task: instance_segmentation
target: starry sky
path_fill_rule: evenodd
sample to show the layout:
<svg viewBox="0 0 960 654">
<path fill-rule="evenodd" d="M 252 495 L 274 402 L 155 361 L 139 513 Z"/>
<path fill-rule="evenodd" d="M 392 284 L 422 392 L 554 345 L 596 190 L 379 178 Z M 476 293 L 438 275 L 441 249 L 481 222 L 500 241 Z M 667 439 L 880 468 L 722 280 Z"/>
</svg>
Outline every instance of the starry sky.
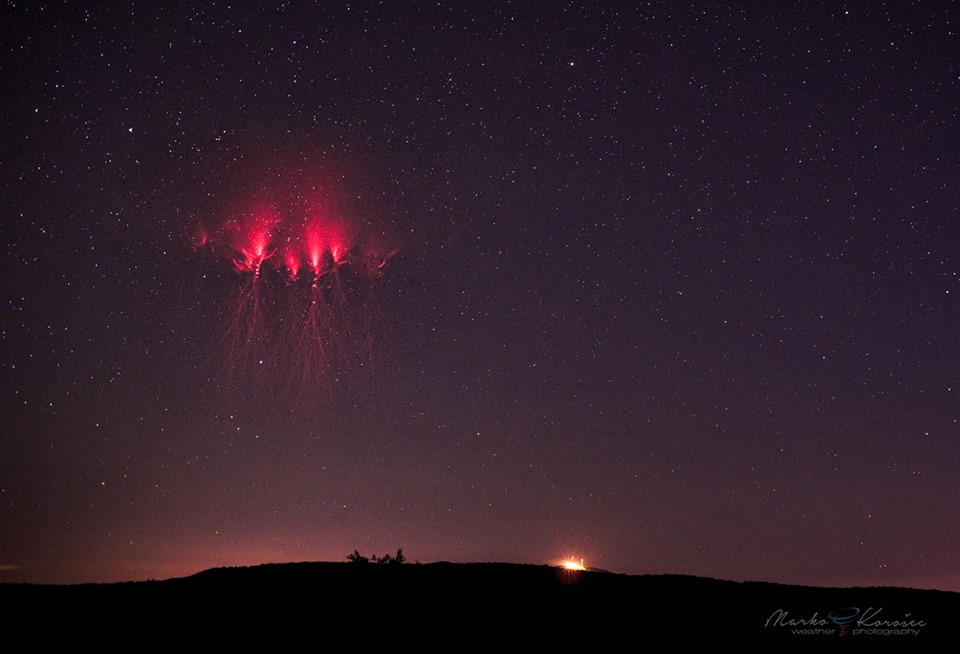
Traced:
<svg viewBox="0 0 960 654">
<path fill-rule="evenodd" d="M 551 562 L 570 554 L 604 570 L 823 585 L 895 585 L 960 590 L 960 318 L 960 69 L 959 12 L 948 3 L 452 2 L 4 3 L 0 240 L 5 272 L 0 299 L 0 580 L 62 583 L 167 578 L 217 566 L 312 560 L 403 550 L 409 560 Z M 342 261 L 329 254 L 318 302 L 278 262 L 316 216 L 355 250 Z M 243 269 L 256 226 L 266 226 L 261 278 Z M 318 307 L 314 343 L 302 338 L 310 306 Z"/>
</svg>

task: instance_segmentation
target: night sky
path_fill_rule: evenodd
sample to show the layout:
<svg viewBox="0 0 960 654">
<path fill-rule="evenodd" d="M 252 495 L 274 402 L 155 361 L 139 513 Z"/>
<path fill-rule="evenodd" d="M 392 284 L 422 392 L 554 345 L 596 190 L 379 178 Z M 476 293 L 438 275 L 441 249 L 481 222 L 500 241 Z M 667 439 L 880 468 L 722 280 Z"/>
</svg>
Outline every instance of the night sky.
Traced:
<svg viewBox="0 0 960 654">
<path fill-rule="evenodd" d="M 604 570 L 823 585 L 899 585 L 960 590 L 960 12 L 948 2 L 797 3 L 451 3 L 4 3 L 2 96 L 0 356 L 0 581 L 69 582 L 166 578 L 218 567 L 404 551 L 409 560 L 552 562 L 568 554 Z M 311 233 L 323 257 L 310 264 Z"/>
</svg>

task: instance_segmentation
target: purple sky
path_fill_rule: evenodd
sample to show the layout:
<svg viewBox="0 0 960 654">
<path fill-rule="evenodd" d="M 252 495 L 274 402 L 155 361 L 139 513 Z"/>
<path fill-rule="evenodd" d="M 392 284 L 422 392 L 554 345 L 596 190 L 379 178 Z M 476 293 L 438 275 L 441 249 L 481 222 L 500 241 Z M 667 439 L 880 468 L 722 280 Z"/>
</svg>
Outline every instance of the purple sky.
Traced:
<svg viewBox="0 0 960 654">
<path fill-rule="evenodd" d="M 391 4 L 235 3 L 195 8 L 130 3 L 4 6 L 2 222 L 6 277 L 0 297 L 0 581 L 64 582 L 167 578 L 214 566 L 344 558 L 351 551 L 380 554 L 402 548 L 409 560 L 551 562 L 569 554 L 597 567 L 625 573 L 674 573 L 819 585 L 899 585 L 960 590 L 960 159 L 960 21 L 949 3 L 694 4 L 457 2 Z M 258 226 L 267 226 L 262 274 L 237 269 Z M 310 273 L 307 237 L 311 223 L 321 230 L 326 261 Z M 295 283 L 281 261 L 289 250 L 302 269 Z M 338 229 L 349 255 L 332 254 Z"/>
</svg>

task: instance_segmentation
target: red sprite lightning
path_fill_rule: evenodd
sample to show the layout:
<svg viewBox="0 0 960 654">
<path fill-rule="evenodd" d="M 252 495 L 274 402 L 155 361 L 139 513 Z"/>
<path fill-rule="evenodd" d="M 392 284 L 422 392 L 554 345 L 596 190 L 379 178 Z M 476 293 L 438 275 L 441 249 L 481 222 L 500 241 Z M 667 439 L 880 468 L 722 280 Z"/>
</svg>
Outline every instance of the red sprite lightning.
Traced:
<svg viewBox="0 0 960 654">
<path fill-rule="evenodd" d="M 315 216 L 300 221 L 293 213 L 260 207 L 243 218 L 228 221 L 217 237 L 202 229 L 193 240 L 195 248 L 227 246 L 234 270 L 249 280 L 239 291 L 232 320 L 227 329 L 227 386 L 259 380 L 275 390 L 289 389 L 306 402 L 372 362 L 370 354 L 383 323 L 374 287 L 393 251 L 385 255 L 364 242 L 338 221 Z M 268 276 L 268 269 L 276 269 L 276 277 Z"/>
<path fill-rule="evenodd" d="M 238 272 L 252 272 L 254 283 L 259 279 L 262 265 L 267 260 L 275 254 L 276 250 L 270 250 L 271 231 L 279 223 L 279 218 L 274 214 L 265 210 L 260 210 L 244 226 L 236 228 L 240 232 L 238 242 L 233 246 L 243 255 L 241 259 L 234 258 L 233 262 Z"/>
</svg>

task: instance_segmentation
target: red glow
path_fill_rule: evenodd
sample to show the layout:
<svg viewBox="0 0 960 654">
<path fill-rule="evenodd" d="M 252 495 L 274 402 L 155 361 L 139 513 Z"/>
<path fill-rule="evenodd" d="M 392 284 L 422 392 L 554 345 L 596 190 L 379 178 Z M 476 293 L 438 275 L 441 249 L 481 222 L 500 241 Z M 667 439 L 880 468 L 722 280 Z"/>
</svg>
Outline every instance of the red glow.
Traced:
<svg viewBox="0 0 960 654">
<path fill-rule="evenodd" d="M 315 275 L 321 274 L 321 269 L 324 251 L 323 227 L 315 221 L 307 227 L 304 239 L 309 264 L 313 270 Z"/>
<path fill-rule="evenodd" d="M 242 273 L 251 273 L 255 280 L 259 279 L 264 262 L 271 259 L 279 252 L 276 268 L 282 271 L 288 283 L 299 281 L 301 268 L 306 264 L 312 271 L 314 280 L 349 264 L 353 273 L 368 278 L 378 277 L 388 258 L 395 254 L 396 249 L 383 256 L 380 246 L 375 248 L 357 237 L 355 231 L 349 229 L 340 220 L 312 218 L 298 228 L 300 217 L 295 209 L 283 212 L 271 208 L 249 211 L 244 218 L 232 218 L 226 221 L 219 234 L 202 229 L 194 237 L 195 247 L 209 246 L 215 249 L 225 244 L 235 253 L 231 258 L 235 271 Z"/>
<path fill-rule="evenodd" d="M 241 223 L 233 222 L 228 223 L 226 227 L 227 231 L 233 234 L 233 246 L 243 257 L 232 259 L 237 272 L 248 272 L 253 273 L 255 279 L 259 278 L 260 272 L 263 262 L 269 259 L 276 253 L 276 249 L 270 249 L 271 239 L 280 224 L 280 216 L 268 209 L 260 209 L 253 212 L 251 216 Z"/>
<path fill-rule="evenodd" d="M 340 265 L 343 261 L 343 257 L 350 247 L 350 243 L 345 230 L 339 227 L 332 229 L 330 235 L 330 251 L 333 262 Z"/>
<path fill-rule="evenodd" d="M 209 240 L 209 235 L 207 231 L 201 227 L 198 227 L 194 232 L 191 238 L 191 240 L 194 250 L 200 249 L 208 244 Z"/>
<path fill-rule="evenodd" d="M 296 282 L 301 264 L 297 255 L 293 250 L 288 248 L 285 253 L 283 259 L 284 264 L 288 272 L 290 282 Z"/>
</svg>

